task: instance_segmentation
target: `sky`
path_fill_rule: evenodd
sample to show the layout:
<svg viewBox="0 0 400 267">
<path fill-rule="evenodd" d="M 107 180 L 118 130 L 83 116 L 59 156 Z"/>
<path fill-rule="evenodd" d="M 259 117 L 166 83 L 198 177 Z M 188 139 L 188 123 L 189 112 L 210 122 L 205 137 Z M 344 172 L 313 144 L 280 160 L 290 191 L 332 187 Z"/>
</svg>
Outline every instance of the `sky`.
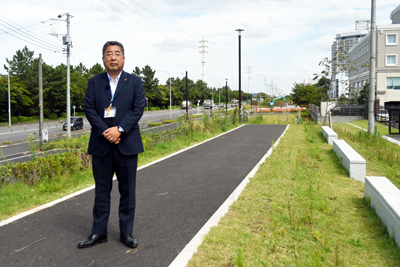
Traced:
<svg viewBox="0 0 400 267">
<path fill-rule="evenodd" d="M 270 94 L 271 84 L 284 95 L 290 94 L 294 83 L 300 83 L 323 70 L 318 63 L 325 57 L 331 57 L 331 46 L 337 33 L 355 31 L 355 20 L 371 18 L 371 1 L 359 0 L 338 0 L 332 1 L 310 0 L 201 0 L 70 0 L 66 1 L 52 0 L 16 0 L 3 2 L 0 14 L 0 74 L 6 74 L 4 67 L 6 59 L 12 59 L 17 50 L 22 50 L 26 45 L 37 58 L 40 52 L 46 64 L 56 66 L 62 63 L 66 64 L 66 55 L 60 51 L 64 48 L 61 37 L 67 33 L 66 15 L 62 16 L 60 20 L 53 20 L 68 12 L 72 16 L 70 23 L 72 45 L 71 64 L 75 66 L 81 63 L 89 68 L 98 63 L 102 64 L 102 46 L 106 41 L 115 40 L 121 42 L 125 48 L 125 65 L 124 70 L 131 73 L 136 66 L 141 68 L 148 64 L 154 71 L 161 84 L 165 84 L 169 76 L 183 78 L 187 71 L 189 79 L 196 81 L 202 79 L 202 44 L 206 46 L 204 55 L 205 61 L 205 82 L 211 87 L 225 87 L 226 81 L 232 90 L 238 90 L 239 82 L 238 29 L 244 29 L 241 36 L 241 91 L 253 93 L 266 92 Z M 399 5 L 392 0 L 376 0 L 376 25 L 391 24 L 390 12 Z"/>
</svg>

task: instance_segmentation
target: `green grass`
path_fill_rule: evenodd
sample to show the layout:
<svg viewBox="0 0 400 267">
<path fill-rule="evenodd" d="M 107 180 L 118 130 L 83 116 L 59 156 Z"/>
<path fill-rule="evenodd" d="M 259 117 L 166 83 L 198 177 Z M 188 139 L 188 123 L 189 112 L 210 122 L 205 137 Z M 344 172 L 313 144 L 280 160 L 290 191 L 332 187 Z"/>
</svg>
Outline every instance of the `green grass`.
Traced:
<svg viewBox="0 0 400 267">
<path fill-rule="evenodd" d="M 385 176 L 400 189 L 400 146 L 394 144 L 384 139 L 377 135 L 369 135 L 367 132 L 346 123 L 341 123 L 339 124 L 333 124 L 333 130 L 338 134 L 340 139 L 344 139 L 348 143 L 367 161 L 367 176 Z M 377 124 L 377 131 L 379 134 L 383 134 L 386 126 Z M 364 128 L 363 126 L 368 127 L 365 119 L 364 121 L 352 122 L 352 123 Z"/>
<path fill-rule="evenodd" d="M 0 221 L 8 218 L 17 214 L 57 199 L 77 191 L 94 184 L 91 168 L 71 175 L 60 176 L 52 179 L 45 179 L 34 186 L 28 185 L 21 182 L 16 182 L 7 184 L 0 187 Z M 151 149 L 147 150 L 143 153 L 139 154 L 138 167 L 156 160 L 187 147 L 208 139 L 223 132 L 219 129 L 212 132 L 208 131 L 198 133 L 188 136 L 180 136 L 168 143 L 163 142 L 153 145 Z M 61 142 L 51 143 L 51 148 L 60 147 L 73 149 L 77 147 L 81 147 L 87 140 L 88 136 L 76 139 L 74 138 Z M 226 130 L 232 129 L 235 126 L 229 125 Z M 32 148 L 35 150 L 39 147 L 35 146 Z"/>
<path fill-rule="evenodd" d="M 351 179 L 330 146 L 322 136 L 319 125 L 311 125 L 291 124 L 278 147 L 260 168 L 256 175 L 250 181 L 239 198 L 231 207 L 227 215 L 222 218 L 217 226 L 211 229 L 188 266 L 336 266 L 400 266 L 400 250 L 388 235 L 379 218 L 364 199 L 364 184 Z"/>
<path fill-rule="evenodd" d="M 389 135 L 389 127 L 384 124 L 378 122 L 377 121 L 375 125 L 376 127 L 376 133 L 380 135 Z M 351 123 L 360 127 L 364 129 L 368 129 L 368 120 L 364 119 L 366 120 L 362 120 L 351 122 Z M 337 125 L 344 125 L 345 123 L 340 123 Z M 346 123 L 348 126 L 349 124 Z"/>
<path fill-rule="evenodd" d="M 227 215 L 222 218 L 218 226 L 212 228 L 188 266 L 374 266 L 400 266 L 400 251 L 375 212 L 364 199 L 364 184 L 351 179 L 330 146 L 322 136 L 319 125 L 311 123 L 305 118 L 306 126 L 293 123 L 297 115 L 282 116 L 274 114 L 251 118 L 252 123 L 291 124 L 289 129 L 274 152 L 262 165 L 257 173 L 250 181 L 239 198 L 231 207 Z M 49 187 L 43 193 L 38 189 L 18 184 L 8 185 L 19 189 L 19 197 L 0 188 L 0 208 L 4 220 L 3 207 L 14 206 L 14 213 L 21 212 L 22 202 L 25 209 L 42 204 L 92 184 L 91 171 L 87 171 L 75 182 L 68 182 L 63 192 L 57 191 L 59 185 L 43 185 Z M 348 124 L 334 126 L 344 129 L 339 134 L 340 138 L 348 139 L 352 146 L 367 159 L 367 175 L 385 175 L 383 171 L 391 169 L 380 152 L 382 158 L 369 156 L 368 150 L 377 152 L 373 145 L 379 140 L 361 135 L 358 129 Z M 139 156 L 139 166 L 216 135 L 220 132 L 211 133 L 195 125 L 204 131 L 188 136 L 181 136 L 172 142 L 156 144 L 153 149 L 147 151 Z M 395 144 L 379 143 L 389 149 L 395 149 Z"/>
</svg>

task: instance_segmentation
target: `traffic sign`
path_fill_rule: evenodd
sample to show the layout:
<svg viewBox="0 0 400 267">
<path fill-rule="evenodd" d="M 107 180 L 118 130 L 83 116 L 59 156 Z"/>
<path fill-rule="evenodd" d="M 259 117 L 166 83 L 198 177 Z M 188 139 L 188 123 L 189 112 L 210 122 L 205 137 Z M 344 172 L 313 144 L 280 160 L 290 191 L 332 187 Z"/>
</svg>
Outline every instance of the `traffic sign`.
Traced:
<svg viewBox="0 0 400 267">
<path fill-rule="evenodd" d="M 257 97 L 257 94 L 253 94 L 253 97 Z"/>
</svg>

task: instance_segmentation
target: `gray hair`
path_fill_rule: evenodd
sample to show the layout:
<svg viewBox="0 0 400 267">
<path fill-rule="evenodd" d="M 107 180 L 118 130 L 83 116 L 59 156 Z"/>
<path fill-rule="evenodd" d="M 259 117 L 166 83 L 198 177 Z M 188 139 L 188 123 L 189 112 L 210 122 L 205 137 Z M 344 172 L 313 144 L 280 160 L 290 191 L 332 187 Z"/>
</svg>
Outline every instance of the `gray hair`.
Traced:
<svg viewBox="0 0 400 267">
<path fill-rule="evenodd" d="M 122 44 L 120 42 L 116 41 L 107 41 L 104 45 L 102 51 L 104 56 L 104 54 L 108 46 L 114 45 L 118 45 L 120 48 L 123 55 L 124 55 L 124 48 Z"/>
</svg>

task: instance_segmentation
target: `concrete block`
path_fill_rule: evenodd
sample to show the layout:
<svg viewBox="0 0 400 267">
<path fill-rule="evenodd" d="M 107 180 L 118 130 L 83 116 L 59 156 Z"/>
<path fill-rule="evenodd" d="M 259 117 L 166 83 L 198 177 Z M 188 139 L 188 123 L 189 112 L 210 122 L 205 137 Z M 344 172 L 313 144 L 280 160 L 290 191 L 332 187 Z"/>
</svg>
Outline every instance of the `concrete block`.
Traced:
<svg viewBox="0 0 400 267">
<path fill-rule="evenodd" d="M 349 145 L 348 145 L 346 141 L 342 140 L 333 140 L 333 150 L 336 154 L 341 160 L 342 165 L 349 171 L 350 178 L 360 181 L 365 183 L 366 169 L 366 160 L 360 155 Z"/>
<path fill-rule="evenodd" d="M 338 140 L 338 136 L 336 132 L 335 132 L 328 126 L 321 126 L 321 131 L 323 135 L 330 145 L 333 145 L 333 140 Z"/>
<path fill-rule="evenodd" d="M 383 222 L 387 228 L 389 234 L 394 236 L 394 238 L 398 246 L 400 246 L 400 190 L 392 183 L 385 177 L 367 176 L 365 179 L 365 197 L 369 197 L 371 202 L 371 206 L 376 210 L 376 212 Z"/>
</svg>

